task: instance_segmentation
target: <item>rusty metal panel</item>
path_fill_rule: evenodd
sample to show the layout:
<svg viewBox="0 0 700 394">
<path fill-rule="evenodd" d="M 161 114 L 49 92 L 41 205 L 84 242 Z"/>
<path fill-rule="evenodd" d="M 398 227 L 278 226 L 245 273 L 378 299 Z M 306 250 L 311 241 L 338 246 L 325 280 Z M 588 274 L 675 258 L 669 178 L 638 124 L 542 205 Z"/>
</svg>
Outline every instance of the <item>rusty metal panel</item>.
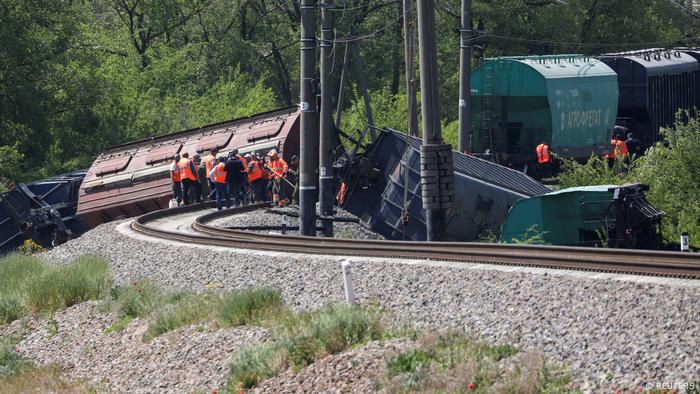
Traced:
<svg viewBox="0 0 700 394">
<path fill-rule="evenodd" d="M 131 160 L 132 156 L 130 155 L 106 160 L 97 163 L 96 167 L 94 169 L 94 173 L 98 176 L 102 176 L 108 174 L 115 173 L 124 170 L 128 165 Z"/>
<path fill-rule="evenodd" d="M 220 149 L 228 145 L 233 135 L 233 132 L 223 132 L 219 133 L 215 133 L 211 135 L 203 137 L 200 141 L 196 148 L 196 152 L 202 152 L 209 151 L 215 148 Z"/>
<path fill-rule="evenodd" d="M 254 131 L 249 132 L 247 136 L 247 142 L 253 142 L 261 139 L 273 137 L 280 133 L 281 130 L 284 123 L 284 121 L 275 121 L 262 124 L 258 126 L 255 125 L 251 127 Z"/>
<path fill-rule="evenodd" d="M 170 159 L 181 150 L 182 144 L 180 143 L 174 143 L 176 144 L 162 146 L 151 150 L 148 155 L 146 161 L 146 165 L 151 165 L 163 161 Z"/>
</svg>

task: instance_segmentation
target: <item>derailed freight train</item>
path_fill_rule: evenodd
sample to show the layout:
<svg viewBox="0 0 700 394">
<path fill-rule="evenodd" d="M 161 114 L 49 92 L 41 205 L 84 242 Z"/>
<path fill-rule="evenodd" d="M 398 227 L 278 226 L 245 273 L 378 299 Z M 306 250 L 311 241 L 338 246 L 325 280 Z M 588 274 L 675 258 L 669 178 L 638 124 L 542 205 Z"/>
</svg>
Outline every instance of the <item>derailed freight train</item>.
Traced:
<svg viewBox="0 0 700 394">
<path fill-rule="evenodd" d="M 645 149 L 660 140 L 659 128 L 673 126 L 676 112 L 681 109 L 690 110 L 700 106 L 700 51 L 692 49 L 650 49 L 641 51 L 608 54 L 592 57 L 577 55 L 510 57 L 485 59 L 472 74 L 472 132 L 470 148 L 473 153 L 483 155 L 504 164 L 519 167 L 536 161 L 535 148 L 543 140 L 562 158 L 585 159 L 592 154 L 600 155 L 612 149 L 610 142 L 615 125 L 623 126 L 635 135 Z"/>
<path fill-rule="evenodd" d="M 179 153 L 204 153 L 216 147 L 223 156 L 235 148 L 243 154 L 253 152 L 266 154 L 270 149 L 277 149 L 288 162 L 298 152 L 299 136 L 298 113 L 296 108 L 287 108 L 197 128 L 137 141 L 113 147 L 100 154 L 88 171 L 80 190 L 78 213 L 91 226 L 120 218 L 131 217 L 155 210 L 167 208 L 172 195 L 172 189 L 169 171 L 173 156 Z"/>
<path fill-rule="evenodd" d="M 425 212 L 422 205 L 420 171 L 420 150 L 421 140 L 390 129 L 385 129 L 373 144 L 369 146 L 360 159 L 354 161 L 351 165 L 361 170 L 355 172 L 346 170 L 340 165 L 340 174 L 346 174 L 344 179 L 351 187 L 342 206 L 358 217 L 371 229 L 389 239 L 422 241 L 426 239 Z M 453 151 L 455 204 L 448 211 L 447 224 L 444 230 L 444 241 L 472 241 L 498 234 L 501 226 L 511 206 L 521 199 L 548 193 L 549 189 L 521 172 L 472 156 Z"/>
</svg>

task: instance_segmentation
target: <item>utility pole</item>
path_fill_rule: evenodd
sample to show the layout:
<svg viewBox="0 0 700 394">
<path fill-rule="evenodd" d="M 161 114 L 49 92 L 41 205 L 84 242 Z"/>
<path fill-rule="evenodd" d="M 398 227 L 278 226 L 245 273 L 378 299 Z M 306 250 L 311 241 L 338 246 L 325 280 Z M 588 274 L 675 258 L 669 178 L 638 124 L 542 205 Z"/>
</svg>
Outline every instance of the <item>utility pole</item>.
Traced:
<svg viewBox="0 0 700 394">
<path fill-rule="evenodd" d="M 403 5 L 404 19 L 403 23 L 404 27 L 405 49 L 406 86 L 408 118 L 408 131 L 410 136 L 418 136 L 418 121 L 417 110 L 416 87 L 414 59 L 414 22 L 412 9 L 413 7 L 413 0 L 403 0 Z"/>
<path fill-rule="evenodd" d="M 459 116 L 458 151 L 462 153 L 467 152 L 470 146 L 472 132 L 471 125 L 471 45 L 472 32 L 471 11 L 471 0 L 462 0 L 460 39 L 460 79 Z"/>
<path fill-rule="evenodd" d="M 321 5 L 322 20 L 321 37 L 321 63 L 320 67 L 321 103 L 320 115 L 319 182 L 320 189 L 319 193 L 320 207 L 320 213 L 322 217 L 329 217 L 333 215 L 334 180 L 333 167 L 333 148 L 334 132 L 332 120 L 332 93 L 331 78 L 333 38 L 333 18 L 331 10 L 333 6 L 333 0 L 322 0 Z M 323 235 L 327 237 L 333 237 L 333 221 L 328 219 L 322 219 Z"/>
<path fill-rule="evenodd" d="M 453 167 L 451 145 L 442 143 L 440 118 L 439 95 L 434 17 L 434 0 L 417 0 L 421 86 L 423 139 L 421 147 L 421 176 L 422 204 L 426 214 L 427 241 L 440 241 L 446 224 L 446 209 L 451 206 L 453 191 Z"/>
<path fill-rule="evenodd" d="M 318 134 L 316 113 L 317 109 L 316 97 L 314 92 L 316 59 L 315 22 L 315 0 L 301 0 L 301 46 L 300 107 L 301 111 L 300 122 L 300 166 L 299 189 L 299 224 L 300 234 L 306 236 L 316 236 L 316 231 L 316 170 L 318 166 Z"/>
</svg>

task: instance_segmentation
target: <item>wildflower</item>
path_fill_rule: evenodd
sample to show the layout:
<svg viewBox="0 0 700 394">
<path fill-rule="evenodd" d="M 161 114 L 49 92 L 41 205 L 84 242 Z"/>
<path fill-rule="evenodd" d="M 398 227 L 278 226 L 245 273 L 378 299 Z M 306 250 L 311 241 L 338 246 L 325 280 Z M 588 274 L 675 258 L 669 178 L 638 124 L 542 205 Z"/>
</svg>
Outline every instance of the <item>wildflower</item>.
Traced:
<svg viewBox="0 0 700 394">
<path fill-rule="evenodd" d="M 476 387 L 474 383 L 469 383 L 467 386 L 468 389 L 474 389 Z"/>
</svg>

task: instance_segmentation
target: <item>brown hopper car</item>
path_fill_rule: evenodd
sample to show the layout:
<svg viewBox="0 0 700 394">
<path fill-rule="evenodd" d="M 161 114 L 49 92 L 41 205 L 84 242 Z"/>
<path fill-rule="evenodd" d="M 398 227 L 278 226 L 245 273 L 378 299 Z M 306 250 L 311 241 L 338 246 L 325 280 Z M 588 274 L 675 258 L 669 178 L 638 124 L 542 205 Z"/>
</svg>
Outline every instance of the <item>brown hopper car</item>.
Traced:
<svg viewBox="0 0 700 394">
<path fill-rule="evenodd" d="M 98 157 L 89 169 L 80 189 L 77 212 L 90 227 L 119 218 L 131 217 L 155 210 L 167 208 L 172 192 L 169 170 L 173 155 L 184 152 L 206 154 L 210 149 L 219 148 L 219 153 L 224 155 L 237 148 L 241 153 L 258 152 L 266 153 L 273 148 L 281 152 L 284 159 L 289 161 L 298 151 L 299 141 L 299 114 L 295 107 L 261 114 L 151 138 L 109 148 Z"/>
</svg>

